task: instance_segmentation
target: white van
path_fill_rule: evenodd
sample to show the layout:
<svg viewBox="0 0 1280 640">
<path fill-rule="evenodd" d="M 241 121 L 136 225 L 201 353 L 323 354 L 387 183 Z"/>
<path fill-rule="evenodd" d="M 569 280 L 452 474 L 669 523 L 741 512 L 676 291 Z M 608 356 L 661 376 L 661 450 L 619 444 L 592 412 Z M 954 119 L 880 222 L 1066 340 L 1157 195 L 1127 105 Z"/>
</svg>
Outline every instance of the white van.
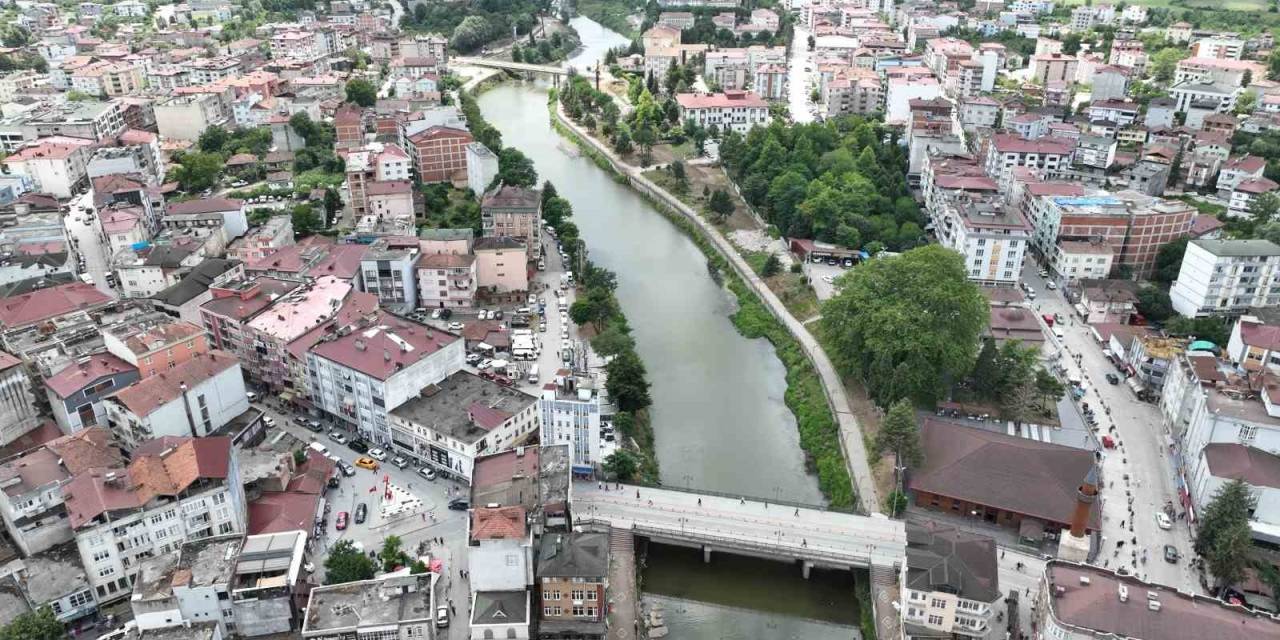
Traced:
<svg viewBox="0 0 1280 640">
<path fill-rule="evenodd" d="M 558 299 L 558 309 L 563 310 L 567 309 L 568 305 L 566 296 L 560 296 Z"/>
<path fill-rule="evenodd" d="M 528 382 L 531 384 L 536 384 L 539 380 L 539 368 L 537 364 L 533 364 L 530 368 L 528 374 Z"/>
<path fill-rule="evenodd" d="M 328 456 L 328 451 L 326 446 L 318 442 L 310 442 L 309 448 L 319 453 L 323 456 Z"/>
<path fill-rule="evenodd" d="M 1052 329 L 1054 336 L 1061 340 L 1065 338 L 1065 334 L 1061 327 L 1055 325 Z"/>
</svg>

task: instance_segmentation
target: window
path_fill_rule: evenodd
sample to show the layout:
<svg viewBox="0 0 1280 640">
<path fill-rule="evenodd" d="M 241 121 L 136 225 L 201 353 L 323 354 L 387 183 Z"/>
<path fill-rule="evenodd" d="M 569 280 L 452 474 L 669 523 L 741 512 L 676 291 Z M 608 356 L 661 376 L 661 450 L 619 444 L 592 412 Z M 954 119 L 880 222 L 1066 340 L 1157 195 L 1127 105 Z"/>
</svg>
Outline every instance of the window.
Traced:
<svg viewBox="0 0 1280 640">
<path fill-rule="evenodd" d="M 1241 425 L 1239 430 L 1238 437 L 1239 442 L 1246 444 L 1249 444 L 1253 442 L 1256 436 L 1257 430 L 1257 426 L 1247 425 Z"/>
<path fill-rule="evenodd" d="M 92 603 L 92 592 L 86 590 L 72 595 L 69 599 L 71 606 L 79 608 L 88 605 Z"/>
<path fill-rule="evenodd" d="M 586 601 L 596 601 L 598 598 L 598 592 L 594 590 L 586 592 Z"/>
<path fill-rule="evenodd" d="M 110 557 L 109 551 L 96 551 L 92 557 L 94 562 L 100 562 Z"/>
<path fill-rule="evenodd" d="M 930 615 L 928 618 L 928 623 L 932 625 L 938 626 L 942 625 L 943 621 L 942 616 L 934 615 Z"/>
<path fill-rule="evenodd" d="M 937 598 L 933 598 L 930 603 L 930 607 L 937 608 L 946 609 L 947 605 L 945 600 Z"/>
</svg>

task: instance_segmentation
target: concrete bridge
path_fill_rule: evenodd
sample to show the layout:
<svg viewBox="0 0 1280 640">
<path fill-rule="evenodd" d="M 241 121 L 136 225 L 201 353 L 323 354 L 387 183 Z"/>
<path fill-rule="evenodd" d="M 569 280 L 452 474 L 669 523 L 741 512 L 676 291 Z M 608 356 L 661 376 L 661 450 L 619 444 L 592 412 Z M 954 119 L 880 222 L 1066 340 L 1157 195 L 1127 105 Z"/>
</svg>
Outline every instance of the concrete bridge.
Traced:
<svg viewBox="0 0 1280 640">
<path fill-rule="evenodd" d="M 664 544 L 700 548 L 707 562 L 715 551 L 800 563 L 806 578 L 813 566 L 839 569 L 874 568 L 893 570 L 904 560 L 906 543 L 905 523 L 880 516 L 864 516 L 763 500 L 625 485 L 602 490 L 596 482 L 574 484 L 574 518 L 579 523 L 605 523 Z"/>
<path fill-rule="evenodd" d="M 492 68 L 510 71 L 550 75 L 554 77 L 568 75 L 570 68 L 566 66 L 537 65 L 496 59 L 469 57 L 452 57 L 449 64 L 474 66 Z"/>
</svg>

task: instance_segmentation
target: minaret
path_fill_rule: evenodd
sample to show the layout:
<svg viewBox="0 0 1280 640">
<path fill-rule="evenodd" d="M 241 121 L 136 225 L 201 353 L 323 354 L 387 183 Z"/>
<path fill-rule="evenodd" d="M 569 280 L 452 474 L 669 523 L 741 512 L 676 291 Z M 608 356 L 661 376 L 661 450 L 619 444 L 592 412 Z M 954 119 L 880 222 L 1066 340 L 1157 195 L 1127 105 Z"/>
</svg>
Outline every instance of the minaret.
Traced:
<svg viewBox="0 0 1280 640">
<path fill-rule="evenodd" d="M 1070 524 L 1069 532 L 1061 537 L 1059 548 L 1059 558 L 1070 561 L 1083 563 L 1087 560 L 1090 544 L 1086 532 L 1093 505 L 1097 501 L 1099 492 L 1098 465 L 1093 463 L 1077 492 L 1076 503 Z"/>
</svg>

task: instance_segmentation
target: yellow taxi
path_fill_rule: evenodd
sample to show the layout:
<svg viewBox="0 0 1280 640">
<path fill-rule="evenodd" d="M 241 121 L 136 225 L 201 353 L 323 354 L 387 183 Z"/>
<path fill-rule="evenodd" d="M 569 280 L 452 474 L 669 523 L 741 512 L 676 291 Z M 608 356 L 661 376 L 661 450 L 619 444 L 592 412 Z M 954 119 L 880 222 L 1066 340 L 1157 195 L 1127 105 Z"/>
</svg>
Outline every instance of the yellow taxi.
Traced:
<svg viewBox="0 0 1280 640">
<path fill-rule="evenodd" d="M 360 457 L 354 462 L 355 466 L 375 471 L 377 471 L 379 467 L 379 462 L 369 457 Z"/>
</svg>

